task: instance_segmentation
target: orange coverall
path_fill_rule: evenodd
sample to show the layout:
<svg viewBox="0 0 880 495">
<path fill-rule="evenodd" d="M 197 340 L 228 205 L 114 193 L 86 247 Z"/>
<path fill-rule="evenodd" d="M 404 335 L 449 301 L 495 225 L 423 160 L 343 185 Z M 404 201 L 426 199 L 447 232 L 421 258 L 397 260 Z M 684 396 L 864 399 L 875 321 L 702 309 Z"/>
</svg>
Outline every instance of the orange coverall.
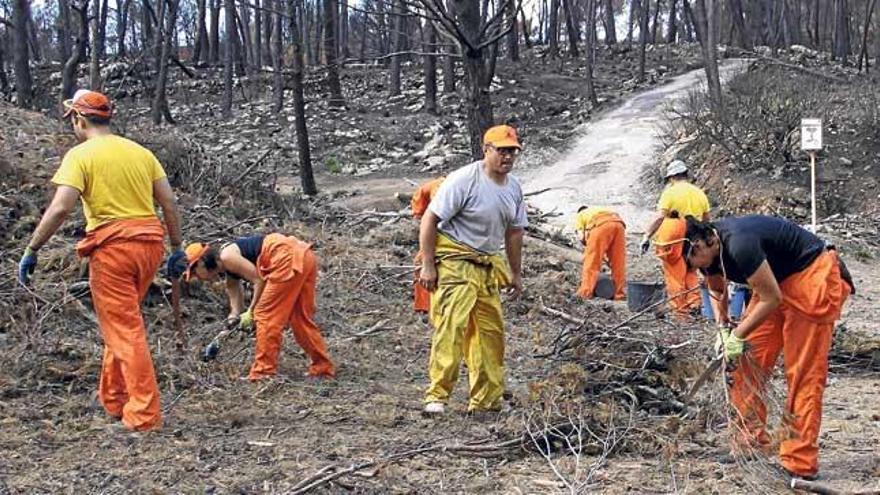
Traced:
<svg viewBox="0 0 880 495">
<path fill-rule="evenodd" d="M 626 276 L 626 247 L 625 224 L 615 212 L 604 212 L 598 214 L 585 228 L 588 233 L 583 259 L 582 276 L 582 282 L 577 292 L 578 296 L 587 299 L 593 297 L 603 259 L 607 256 L 610 267 L 615 289 L 614 300 L 625 300 Z"/>
<path fill-rule="evenodd" d="M 335 377 L 335 368 L 329 357 L 319 329 L 312 318 L 316 308 L 316 289 L 318 260 L 308 244 L 293 237 L 275 233 L 265 237 L 260 255 L 257 260 L 257 272 L 266 284 L 253 313 L 256 326 L 256 344 L 255 359 L 249 374 L 249 379 L 257 380 L 276 374 L 278 357 L 282 342 L 282 334 L 285 327 L 290 326 L 296 341 L 312 360 L 307 373 L 311 376 Z"/>
<path fill-rule="evenodd" d="M 668 297 L 672 298 L 673 296 L 682 292 L 699 286 L 699 279 L 695 270 L 689 270 L 686 261 L 683 256 L 683 241 L 686 230 L 686 220 L 678 218 L 665 218 L 655 234 L 656 255 L 661 261 Z M 679 316 L 687 315 L 691 309 L 701 307 L 701 294 L 697 291 L 693 291 L 670 300 L 670 308 Z"/>
<path fill-rule="evenodd" d="M 134 430 L 146 430 L 160 427 L 162 420 L 159 391 L 140 307 L 164 255 L 163 239 L 166 231 L 156 217 L 145 219 L 131 219 L 115 221 L 101 226 L 90 232 L 76 247 L 80 257 L 89 257 L 90 289 L 104 343 L 103 359 L 98 394 L 101 402 L 108 414 L 121 419 L 125 426 Z"/>
<path fill-rule="evenodd" d="M 434 196 L 442 183 L 446 177 L 439 177 L 424 183 L 416 191 L 411 200 L 411 206 L 413 217 L 418 220 L 423 216 L 429 205 L 431 200 Z M 430 293 L 418 283 L 418 271 L 417 269 L 413 287 L 413 309 L 417 312 L 427 313 L 430 309 Z M 414 264 L 419 267 L 422 261 L 422 254 L 420 250 L 414 257 Z"/>
<path fill-rule="evenodd" d="M 731 401 L 737 411 L 739 424 L 747 442 L 765 446 L 770 445 L 770 439 L 765 430 L 767 411 L 761 396 L 781 351 L 784 358 L 784 367 L 787 387 L 786 415 L 790 434 L 780 444 L 779 454 L 783 466 L 792 473 L 803 476 L 814 476 L 818 470 L 818 441 L 822 412 L 822 400 L 827 378 L 828 359 L 834 323 L 839 317 L 843 305 L 852 288 L 841 278 L 836 251 L 826 251 L 805 269 L 790 276 L 780 283 L 783 301 L 746 339 L 750 347 L 735 369 L 730 394 Z M 759 301 L 756 293 L 750 303 L 750 309 Z"/>
</svg>

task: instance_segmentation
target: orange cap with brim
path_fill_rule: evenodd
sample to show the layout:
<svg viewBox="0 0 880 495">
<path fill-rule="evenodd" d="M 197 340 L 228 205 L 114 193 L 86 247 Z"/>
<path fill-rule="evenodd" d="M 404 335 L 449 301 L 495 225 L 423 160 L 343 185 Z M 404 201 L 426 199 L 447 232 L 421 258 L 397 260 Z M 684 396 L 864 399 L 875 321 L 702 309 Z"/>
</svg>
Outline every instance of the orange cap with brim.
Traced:
<svg viewBox="0 0 880 495">
<path fill-rule="evenodd" d="M 209 245 L 197 242 L 187 245 L 184 251 L 187 258 L 187 268 L 183 275 L 185 281 L 189 281 L 191 278 L 191 271 L 202 257 L 209 249 Z"/>
<path fill-rule="evenodd" d="M 63 104 L 65 111 L 62 118 L 66 118 L 74 112 L 83 116 L 92 116 L 110 119 L 113 109 L 109 98 L 105 95 L 99 92 L 81 89 L 77 91 L 72 98 L 64 101 Z"/>
<path fill-rule="evenodd" d="M 483 144 L 489 144 L 497 148 L 512 148 L 523 149 L 518 139 L 517 131 L 513 127 L 506 125 L 499 125 L 489 128 L 485 133 L 483 139 Z"/>
</svg>

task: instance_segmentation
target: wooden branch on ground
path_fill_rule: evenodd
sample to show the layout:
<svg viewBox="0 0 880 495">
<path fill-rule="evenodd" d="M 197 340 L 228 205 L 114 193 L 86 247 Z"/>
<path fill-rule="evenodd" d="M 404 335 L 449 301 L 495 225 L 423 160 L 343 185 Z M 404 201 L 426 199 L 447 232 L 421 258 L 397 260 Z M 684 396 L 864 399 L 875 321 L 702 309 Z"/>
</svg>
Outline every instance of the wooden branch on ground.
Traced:
<svg viewBox="0 0 880 495">
<path fill-rule="evenodd" d="M 841 490 L 837 489 L 825 484 L 796 478 L 793 478 L 790 483 L 790 488 L 805 491 L 822 495 L 880 495 L 880 489 L 856 490 L 857 491 Z"/>
<path fill-rule="evenodd" d="M 196 79 L 196 74 L 190 69 L 183 64 L 178 57 L 172 55 L 171 61 L 176 65 L 191 79 Z"/>
<path fill-rule="evenodd" d="M 349 337 L 343 340 L 347 341 L 351 341 L 358 340 L 362 337 L 368 336 L 377 333 L 381 331 L 390 330 L 394 327 L 385 326 L 391 321 L 388 319 L 382 319 L 374 324 L 369 328 L 363 331 L 356 333 Z"/>
<path fill-rule="evenodd" d="M 850 81 L 811 69 L 793 64 L 785 62 L 775 58 L 764 56 L 758 56 L 759 59 L 782 67 L 802 72 L 819 78 L 838 83 L 846 84 Z"/>
</svg>

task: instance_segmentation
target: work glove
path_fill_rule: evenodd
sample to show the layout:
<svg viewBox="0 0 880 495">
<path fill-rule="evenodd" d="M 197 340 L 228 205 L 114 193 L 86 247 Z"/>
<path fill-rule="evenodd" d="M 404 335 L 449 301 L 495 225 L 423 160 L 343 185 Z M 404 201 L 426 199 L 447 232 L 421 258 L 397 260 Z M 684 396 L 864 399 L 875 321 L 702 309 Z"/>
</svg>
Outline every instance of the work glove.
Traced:
<svg viewBox="0 0 880 495">
<path fill-rule="evenodd" d="M 37 262 L 37 252 L 28 246 L 25 250 L 19 264 L 18 275 L 19 282 L 24 285 L 28 285 L 30 281 L 30 276 L 34 273 Z"/>
<path fill-rule="evenodd" d="M 640 250 L 641 254 L 645 254 L 649 251 L 650 247 L 650 239 L 646 237 L 644 238 L 643 238 L 640 244 Z"/>
<path fill-rule="evenodd" d="M 724 354 L 726 359 L 730 362 L 734 361 L 742 355 L 744 351 L 746 341 L 735 334 L 732 331 L 724 340 Z"/>
<path fill-rule="evenodd" d="M 166 266 L 166 277 L 170 280 L 175 280 L 180 278 L 186 270 L 188 265 L 186 256 L 183 250 L 178 249 L 169 256 Z"/>
<path fill-rule="evenodd" d="M 730 336 L 731 332 L 731 328 L 725 325 L 719 325 L 716 334 L 716 339 L 713 347 L 716 356 L 722 352 L 724 348 L 724 343 Z"/>
<path fill-rule="evenodd" d="M 252 310 L 248 309 L 239 316 L 239 328 L 242 330 L 250 330 L 253 326 L 253 314 Z"/>
</svg>

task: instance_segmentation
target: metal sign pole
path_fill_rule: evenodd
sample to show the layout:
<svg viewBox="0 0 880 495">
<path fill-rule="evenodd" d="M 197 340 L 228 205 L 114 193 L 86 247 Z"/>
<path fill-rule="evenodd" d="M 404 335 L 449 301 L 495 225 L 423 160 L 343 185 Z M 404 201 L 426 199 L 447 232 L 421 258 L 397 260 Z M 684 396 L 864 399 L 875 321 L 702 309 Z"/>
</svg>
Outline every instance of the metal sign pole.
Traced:
<svg viewBox="0 0 880 495">
<path fill-rule="evenodd" d="M 810 151 L 811 171 L 811 211 L 812 229 L 813 233 L 817 233 L 817 220 L 816 197 L 816 155 L 815 151 Z"/>
</svg>

